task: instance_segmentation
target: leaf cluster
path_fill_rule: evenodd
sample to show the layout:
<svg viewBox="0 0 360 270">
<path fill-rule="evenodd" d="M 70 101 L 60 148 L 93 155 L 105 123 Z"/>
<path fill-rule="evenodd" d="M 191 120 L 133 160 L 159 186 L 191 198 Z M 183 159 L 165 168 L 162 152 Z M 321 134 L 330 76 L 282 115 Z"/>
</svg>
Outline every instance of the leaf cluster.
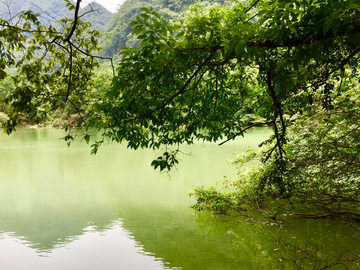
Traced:
<svg viewBox="0 0 360 270">
<path fill-rule="evenodd" d="M 97 40 L 101 32 L 89 29 L 91 23 L 85 23 L 80 20 L 63 19 L 59 20 L 63 28 L 59 31 L 51 25 L 46 27 L 40 23 L 38 14 L 27 11 L 21 13 L 14 21 L 0 20 L 0 48 L 1 52 L 0 69 L 0 80 L 10 76 L 15 89 L 8 94 L 5 101 L 9 108 L 9 120 L 3 126 L 8 134 L 12 132 L 21 119 L 25 118 L 32 123 L 41 123 L 49 113 L 56 111 L 61 114 L 75 112 L 81 117 L 84 112 L 84 106 L 83 92 L 92 76 L 93 70 L 98 64 L 93 54 L 100 49 Z M 67 5 L 71 10 L 75 7 L 71 2 L 67 1 Z M 12 69 L 12 74 L 6 73 L 6 69 Z"/>
</svg>

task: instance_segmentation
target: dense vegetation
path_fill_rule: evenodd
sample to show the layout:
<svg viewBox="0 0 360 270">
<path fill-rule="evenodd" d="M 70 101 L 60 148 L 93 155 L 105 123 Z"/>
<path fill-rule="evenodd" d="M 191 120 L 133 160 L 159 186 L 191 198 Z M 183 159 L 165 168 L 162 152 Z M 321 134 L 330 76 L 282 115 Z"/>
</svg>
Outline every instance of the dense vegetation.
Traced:
<svg viewBox="0 0 360 270">
<path fill-rule="evenodd" d="M 58 115 L 70 114 L 77 111 L 78 106 L 93 74 L 94 70 L 98 65 L 97 58 L 94 54 L 101 50 L 97 42 L 101 32 L 91 29 L 91 23 L 64 18 L 56 21 L 56 26 L 51 25 L 42 25 L 40 21 L 41 15 L 28 11 L 23 11 L 16 17 L 10 20 L 0 19 L 0 33 L 1 39 L 0 48 L 1 52 L 0 73 L 3 88 L 1 92 L 1 97 L 7 105 L 3 108 L 8 114 L 9 119 L 4 125 L 7 133 L 12 132 L 15 126 L 25 120 L 34 124 L 43 122 L 49 114 Z M 65 5 L 79 15 L 79 6 L 73 5 L 69 0 Z"/>
<path fill-rule="evenodd" d="M 126 141 L 131 149 L 150 148 L 163 150 L 161 155 L 151 163 L 156 168 L 167 171 L 177 164 L 182 143 L 191 144 L 198 140 L 224 143 L 244 134 L 251 127 L 267 124 L 273 128 L 273 134 L 263 143 L 259 152 L 252 150 L 235 158 L 234 164 L 239 166 L 237 179 L 224 181 L 224 186 L 194 189 L 193 195 L 197 200 L 196 209 L 209 210 L 215 213 L 244 212 L 248 209 L 271 205 L 278 200 L 291 204 L 276 203 L 274 208 L 286 212 L 296 205 L 296 214 L 314 217 L 359 217 L 360 188 L 359 169 L 360 156 L 359 107 L 360 6 L 356 0 L 343 1 L 339 0 L 254 0 L 245 4 L 235 0 L 232 4 L 222 1 L 216 7 L 204 2 L 190 7 L 193 1 L 183 1 L 183 6 L 174 1 L 129 1 L 125 2 L 108 26 L 113 37 L 102 53 L 112 54 L 120 47 L 120 61 L 117 65 L 113 80 L 109 80 L 113 73 L 112 67 L 105 67 L 96 74 L 97 61 L 93 54 L 99 50 L 97 42 L 98 32 L 85 30 L 90 26 L 80 21 L 62 20 L 66 31 L 56 32 L 50 27 L 42 27 L 33 13 L 22 13 L 23 24 L 14 26 L 2 20 L 1 37 L 5 39 L 0 73 L 4 85 L 10 77 L 15 86 L 5 98 L 10 119 L 3 125 L 7 133 L 12 132 L 22 117 L 38 124 L 54 112 L 72 118 L 72 124 L 88 144 L 95 128 L 104 138 L 92 144 L 92 153 L 96 153 L 104 140 Z M 241 166 L 252 158 L 258 161 L 255 167 L 244 171 Z M 10 67 L 17 67 L 18 73 L 13 77 L 4 71 Z M 13 50 L 22 50 L 23 56 L 20 61 L 13 56 Z M 277 210 L 268 210 L 272 218 L 277 219 Z M 71 141 L 75 133 L 71 132 L 65 139 Z M 76 6 L 67 1 L 71 10 L 78 10 Z M 41 52 L 51 57 L 36 57 Z M 30 44 L 30 49 L 25 50 L 24 43 Z M 184 10 L 189 7 L 190 12 L 185 16 Z M 181 20 L 169 23 L 172 18 Z"/>
<path fill-rule="evenodd" d="M 135 20 L 136 16 L 139 16 L 142 12 L 141 8 L 144 7 L 149 8 L 151 7 L 162 16 L 162 18 L 168 21 L 178 21 L 184 18 L 190 5 L 197 3 L 200 3 L 203 8 L 207 8 L 212 5 L 219 4 L 223 5 L 232 3 L 228 0 L 211 0 L 207 1 L 191 0 L 182 1 L 168 0 L 152 0 L 148 1 L 142 0 L 126 0 L 120 7 L 119 11 L 114 16 L 107 26 L 106 30 L 113 38 L 109 41 L 104 40 L 104 44 L 102 54 L 108 56 L 112 56 L 119 53 L 119 48 L 123 46 L 128 46 L 132 47 L 140 45 L 137 39 L 132 33 L 132 27 L 128 27 L 130 23 Z"/>
</svg>

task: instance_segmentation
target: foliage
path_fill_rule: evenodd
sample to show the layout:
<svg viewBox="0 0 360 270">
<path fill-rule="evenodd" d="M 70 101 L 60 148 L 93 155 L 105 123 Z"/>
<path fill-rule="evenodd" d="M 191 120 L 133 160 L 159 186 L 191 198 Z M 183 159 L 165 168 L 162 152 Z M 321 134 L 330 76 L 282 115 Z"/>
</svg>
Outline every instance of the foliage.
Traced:
<svg viewBox="0 0 360 270">
<path fill-rule="evenodd" d="M 9 76 L 10 75 L 7 71 L 6 73 L 6 77 L 4 80 L 0 81 L 0 112 L 3 112 L 7 114 L 9 110 L 7 105 L 5 104 L 5 100 L 8 95 L 13 91 L 14 91 L 14 85 L 13 85 Z M 5 121 L 0 121 L 3 122 Z"/>
<path fill-rule="evenodd" d="M 139 47 L 139 43 L 136 36 L 132 35 L 132 28 L 128 25 L 137 18 L 142 12 L 141 8 L 145 7 L 149 9 L 151 7 L 162 16 L 162 18 L 167 20 L 168 22 L 173 21 L 178 21 L 184 18 L 186 11 L 191 4 L 200 3 L 203 7 L 207 7 L 213 4 L 224 4 L 232 1 L 216 0 L 205 1 L 193 0 L 180 1 L 170 0 L 152 0 L 148 1 L 142 0 L 126 0 L 120 7 L 118 12 L 114 16 L 106 28 L 106 32 L 112 36 L 112 39 L 108 40 L 102 40 L 104 49 L 103 48 L 102 54 L 108 56 L 113 56 L 119 52 L 119 48 L 123 46 L 135 47 Z"/>
<path fill-rule="evenodd" d="M 332 109 L 325 109 L 317 104 L 309 111 L 288 128 L 288 142 L 284 146 L 285 156 L 281 163 L 275 156 L 268 163 L 261 163 L 250 169 L 245 170 L 241 167 L 253 158 L 261 159 L 265 157 L 272 146 L 268 145 L 257 154 L 253 151 L 237 156 L 232 163 L 238 166 L 238 175 L 234 181 L 225 180 L 221 189 L 214 186 L 208 188 L 198 187 L 191 193 L 197 198 L 197 204 L 193 207 L 198 210 L 209 210 L 215 213 L 227 213 L 233 211 L 243 211 L 248 208 L 259 207 L 268 197 L 286 198 L 292 205 L 296 206 L 296 210 L 306 213 L 311 209 L 316 209 L 318 217 L 341 216 L 360 216 L 359 210 L 360 178 L 359 172 L 360 168 L 360 148 L 359 143 L 360 139 L 359 126 L 360 109 L 359 102 L 360 98 L 358 85 L 347 85 L 345 77 L 340 92 L 332 94 Z M 312 212 L 309 216 L 316 216 Z"/>
<path fill-rule="evenodd" d="M 52 25 L 48 26 L 40 25 L 39 15 L 26 10 L 12 20 L 0 20 L 0 31 L 1 45 L 0 80 L 10 77 L 15 88 L 5 99 L 9 109 L 9 119 L 3 126 L 8 134 L 14 130 L 19 121 L 24 117 L 33 123 L 39 123 L 44 120 L 48 113 L 56 110 L 61 113 L 73 110 L 81 117 L 84 112 L 83 91 L 93 75 L 93 69 L 98 65 L 93 53 L 99 51 L 97 40 L 100 31 L 89 30 L 90 23 L 84 23 L 76 17 L 76 20 L 66 19 L 58 20 L 64 29 L 57 31 Z M 76 6 L 66 0 L 69 10 L 75 10 L 76 16 L 79 9 L 79 0 Z M 10 68 L 16 69 L 10 75 L 5 71 Z"/>
<path fill-rule="evenodd" d="M 360 160 L 359 156 L 360 150 L 360 135 L 358 122 L 360 114 L 359 99 L 359 85 L 351 85 L 349 90 L 342 93 L 337 93 L 332 95 L 332 109 L 315 108 L 311 115 L 304 116 L 292 127 L 289 134 L 290 142 L 285 147 L 287 154 L 287 164 L 284 182 L 286 192 L 297 197 L 305 197 L 309 204 L 316 203 L 325 208 L 329 205 L 347 203 L 348 209 L 351 209 L 350 204 L 354 203 L 357 204 L 360 193 L 360 185 L 359 170 Z M 344 208 L 340 211 L 349 211 Z"/>
<path fill-rule="evenodd" d="M 119 142 L 126 140 L 131 148 L 145 147 L 158 148 L 168 145 L 177 145 L 184 142 L 191 144 L 197 139 L 216 141 L 224 137 L 228 140 L 240 135 L 249 127 L 248 122 L 244 121 L 244 115 L 250 112 L 265 118 L 267 124 L 273 124 L 276 142 L 265 161 L 275 152 L 282 160 L 284 153 L 283 148 L 287 125 L 284 113 L 291 115 L 302 112 L 318 98 L 327 106 L 332 81 L 341 77 L 346 68 L 353 69 L 356 74 L 359 36 L 358 5 L 350 1 L 344 2 L 319 0 L 311 3 L 288 1 L 275 2 L 268 0 L 251 2 L 247 5 L 239 3 L 234 7 L 215 7 L 205 11 L 198 5 L 193 7 L 187 20 L 169 25 L 153 9 L 141 8 L 144 12 L 131 25 L 133 34 L 139 38 L 141 49 L 135 48 L 121 47 L 122 60 L 119 65 L 112 89 L 103 96 L 103 101 L 96 106 L 93 116 L 89 118 L 89 126 L 96 126 L 104 130 L 104 136 Z M 315 97 L 318 88 L 324 89 L 321 97 Z"/>
</svg>

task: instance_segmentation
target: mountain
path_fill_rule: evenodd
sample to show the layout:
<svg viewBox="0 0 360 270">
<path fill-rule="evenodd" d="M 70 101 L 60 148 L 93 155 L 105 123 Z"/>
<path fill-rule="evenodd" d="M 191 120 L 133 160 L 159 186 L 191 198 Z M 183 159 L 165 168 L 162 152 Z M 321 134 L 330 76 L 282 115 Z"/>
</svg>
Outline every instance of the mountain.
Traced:
<svg viewBox="0 0 360 270">
<path fill-rule="evenodd" d="M 103 50 L 102 54 L 105 56 L 112 56 L 119 52 L 119 47 L 124 46 L 137 46 L 137 41 L 131 34 L 132 29 L 127 26 L 136 19 L 136 16 L 142 14 L 141 7 L 146 7 L 148 8 L 153 7 L 155 11 L 159 13 L 164 19 L 169 20 L 177 21 L 185 16 L 186 11 L 191 4 L 199 3 L 205 8 L 211 5 L 221 4 L 222 5 L 229 4 L 233 1 L 225 0 L 210 0 L 206 1 L 196 0 L 185 0 L 181 1 L 171 0 L 127 0 L 122 4 L 117 12 L 110 21 L 106 28 L 106 32 L 112 36 L 111 41 L 104 40 L 102 41 L 103 45 Z"/>
<path fill-rule="evenodd" d="M 57 20 L 65 16 L 68 11 L 65 1 L 53 0 L 15 0 L 7 1 L 9 0 L 4 0 L 0 2 L 0 17 L 4 19 L 8 20 L 12 18 L 22 11 L 31 10 L 35 13 L 40 13 L 43 21 L 48 21 L 49 24 L 52 21 Z"/>
<path fill-rule="evenodd" d="M 87 21 L 91 23 L 93 28 L 96 29 L 100 30 L 104 30 L 114 14 L 109 11 L 101 5 L 95 2 L 94 2 L 80 9 L 79 13 L 80 17 L 83 14 L 92 10 L 95 12 L 86 13 L 82 18 L 83 21 Z M 73 11 L 68 11 L 65 17 L 72 18 L 74 15 Z"/>
<path fill-rule="evenodd" d="M 30 10 L 36 13 L 40 13 L 40 20 L 42 24 L 48 25 L 53 24 L 58 20 L 65 17 L 73 18 L 74 14 L 74 11 L 69 11 L 65 1 L 59 0 L 2 0 L 0 3 L 0 17 L 4 19 L 9 20 L 15 16 L 22 11 Z M 91 23 L 93 28 L 96 29 L 104 30 L 107 24 L 114 15 L 98 3 L 90 3 L 92 4 L 80 9 L 79 14 L 80 15 L 93 9 L 94 11 L 83 16 L 81 20 Z M 72 1 L 75 5 L 75 1 L 71 0 Z"/>
</svg>

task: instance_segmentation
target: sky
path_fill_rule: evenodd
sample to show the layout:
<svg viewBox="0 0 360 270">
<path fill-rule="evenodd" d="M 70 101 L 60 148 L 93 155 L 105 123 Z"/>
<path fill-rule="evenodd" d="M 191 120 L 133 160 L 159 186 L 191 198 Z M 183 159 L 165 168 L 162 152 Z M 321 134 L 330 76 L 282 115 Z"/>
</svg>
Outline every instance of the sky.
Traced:
<svg viewBox="0 0 360 270">
<path fill-rule="evenodd" d="M 113 13 L 115 13 L 117 10 L 118 5 L 119 5 L 126 1 L 124 0 L 89 0 L 82 0 L 81 6 L 83 7 L 87 5 L 87 4 L 92 2 L 96 2 L 99 4 L 100 4 L 108 10 Z"/>
</svg>

